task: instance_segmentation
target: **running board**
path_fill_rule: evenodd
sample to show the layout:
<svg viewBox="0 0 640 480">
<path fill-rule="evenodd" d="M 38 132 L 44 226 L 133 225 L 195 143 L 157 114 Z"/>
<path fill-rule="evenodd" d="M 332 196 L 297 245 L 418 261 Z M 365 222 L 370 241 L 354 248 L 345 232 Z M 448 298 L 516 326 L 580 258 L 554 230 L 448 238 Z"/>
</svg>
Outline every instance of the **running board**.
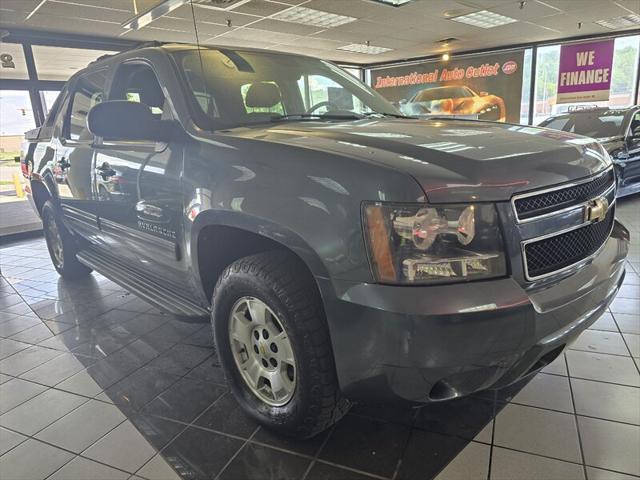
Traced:
<svg viewBox="0 0 640 480">
<path fill-rule="evenodd" d="M 195 303 L 147 278 L 110 256 L 106 258 L 104 254 L 96 252 L 91 246 L 78 252 L 76 256 L 80 262 L 96 271 L 115 283 L 137 295 L 153 305 L 172 314 L 191 317 L 200 317 L 209 315 L 208 311 Z"/>
</svg>

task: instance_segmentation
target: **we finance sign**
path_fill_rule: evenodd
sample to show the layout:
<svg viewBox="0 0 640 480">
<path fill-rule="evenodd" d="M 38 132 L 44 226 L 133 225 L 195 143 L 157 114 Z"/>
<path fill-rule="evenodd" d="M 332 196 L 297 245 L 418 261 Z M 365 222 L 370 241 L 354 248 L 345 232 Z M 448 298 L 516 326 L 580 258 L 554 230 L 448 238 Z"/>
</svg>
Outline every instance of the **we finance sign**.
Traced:
<svg viewBox="0 0 640 480">
<path fill-rule="evenodd" d="M 557 104 L 568 103 L 602 101 L 608 101 L 610 92 L 612 63 L 614 48 L 614 39 L 601 41 L 568 45 L 561 46 L 557 96 Z"/>
</svg>

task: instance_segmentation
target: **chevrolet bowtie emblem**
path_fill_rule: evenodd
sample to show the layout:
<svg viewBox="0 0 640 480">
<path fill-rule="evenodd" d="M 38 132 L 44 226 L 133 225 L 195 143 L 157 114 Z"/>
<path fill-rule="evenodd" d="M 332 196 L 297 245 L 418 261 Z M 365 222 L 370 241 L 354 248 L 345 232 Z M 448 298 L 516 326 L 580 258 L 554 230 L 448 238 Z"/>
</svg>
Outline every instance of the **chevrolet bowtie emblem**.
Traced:
<svg viewBox="0 0 640 480">
<path fill-rule="evenodd" d="M 599 197 L 590 201 L 585 210 L 585 221 L 594 222 L 598 222 L 604 220 L 606 216 L 608 209 L 608 200 L 603 197 Z"/>
</svg>

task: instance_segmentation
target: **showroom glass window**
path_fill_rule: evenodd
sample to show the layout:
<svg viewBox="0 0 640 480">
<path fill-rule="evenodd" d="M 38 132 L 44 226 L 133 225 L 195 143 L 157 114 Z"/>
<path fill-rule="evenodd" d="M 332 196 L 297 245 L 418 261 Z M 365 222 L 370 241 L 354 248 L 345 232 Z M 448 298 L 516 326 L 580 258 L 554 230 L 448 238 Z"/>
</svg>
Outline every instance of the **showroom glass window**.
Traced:
<svg viewBox="0 0 640 480">
<path fill-rule="evenodd" d="M 84 75 L 79 78 L 72 93 L 70 106 L 68 116 L 68 124 L 67 131 L 65 136 L 71 140 L 80 141 L 88 141 L 93 138 L 87 127 L 87 116 L 90 109 L 95 105 L 104 100 L 104 91 L 106 80 L 107 70 L 102 70 Z"/>
<path fill-rule="evenodd" d="M 640 49 L 640 35 L 615 38 L 611 77 L 611 88 L 609 101 L 574 104 L 556 104 L 557 83 L 559 70 L 560 45 L 545 46 L 537 49 L 535 84 L 535 100 L 533 124 L 536 125 L 551 115 L 568 111 L 574 107 L 607 107 L 626 107 L 634 104 L 634 93 L 636 84 L 638 80 L 638 57 Z"/>
</svg>

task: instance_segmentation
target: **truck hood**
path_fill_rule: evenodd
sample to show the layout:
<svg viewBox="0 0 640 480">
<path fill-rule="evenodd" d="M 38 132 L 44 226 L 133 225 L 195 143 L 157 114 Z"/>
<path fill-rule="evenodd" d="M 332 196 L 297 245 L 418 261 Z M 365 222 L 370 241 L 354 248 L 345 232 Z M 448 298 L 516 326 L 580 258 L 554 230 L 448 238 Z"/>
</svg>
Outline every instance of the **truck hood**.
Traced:
<svg viewBox="0 0 640 480">
<path fill-rule="evenodd" d="M 405 172 L 413 177 L 421 186 L 431 203 L 508 200 L 514 193 L 541 188 L 589 176 L 610 166 L 610 159 L 593 139 L 549 129 L 500 123 L 437 119 L 422 120 L 385 118 L 337 122 L 299 121 L 238 128 L 226 131 L 228 135 L 315 150 L 382 165 Z"/>
</svg>

